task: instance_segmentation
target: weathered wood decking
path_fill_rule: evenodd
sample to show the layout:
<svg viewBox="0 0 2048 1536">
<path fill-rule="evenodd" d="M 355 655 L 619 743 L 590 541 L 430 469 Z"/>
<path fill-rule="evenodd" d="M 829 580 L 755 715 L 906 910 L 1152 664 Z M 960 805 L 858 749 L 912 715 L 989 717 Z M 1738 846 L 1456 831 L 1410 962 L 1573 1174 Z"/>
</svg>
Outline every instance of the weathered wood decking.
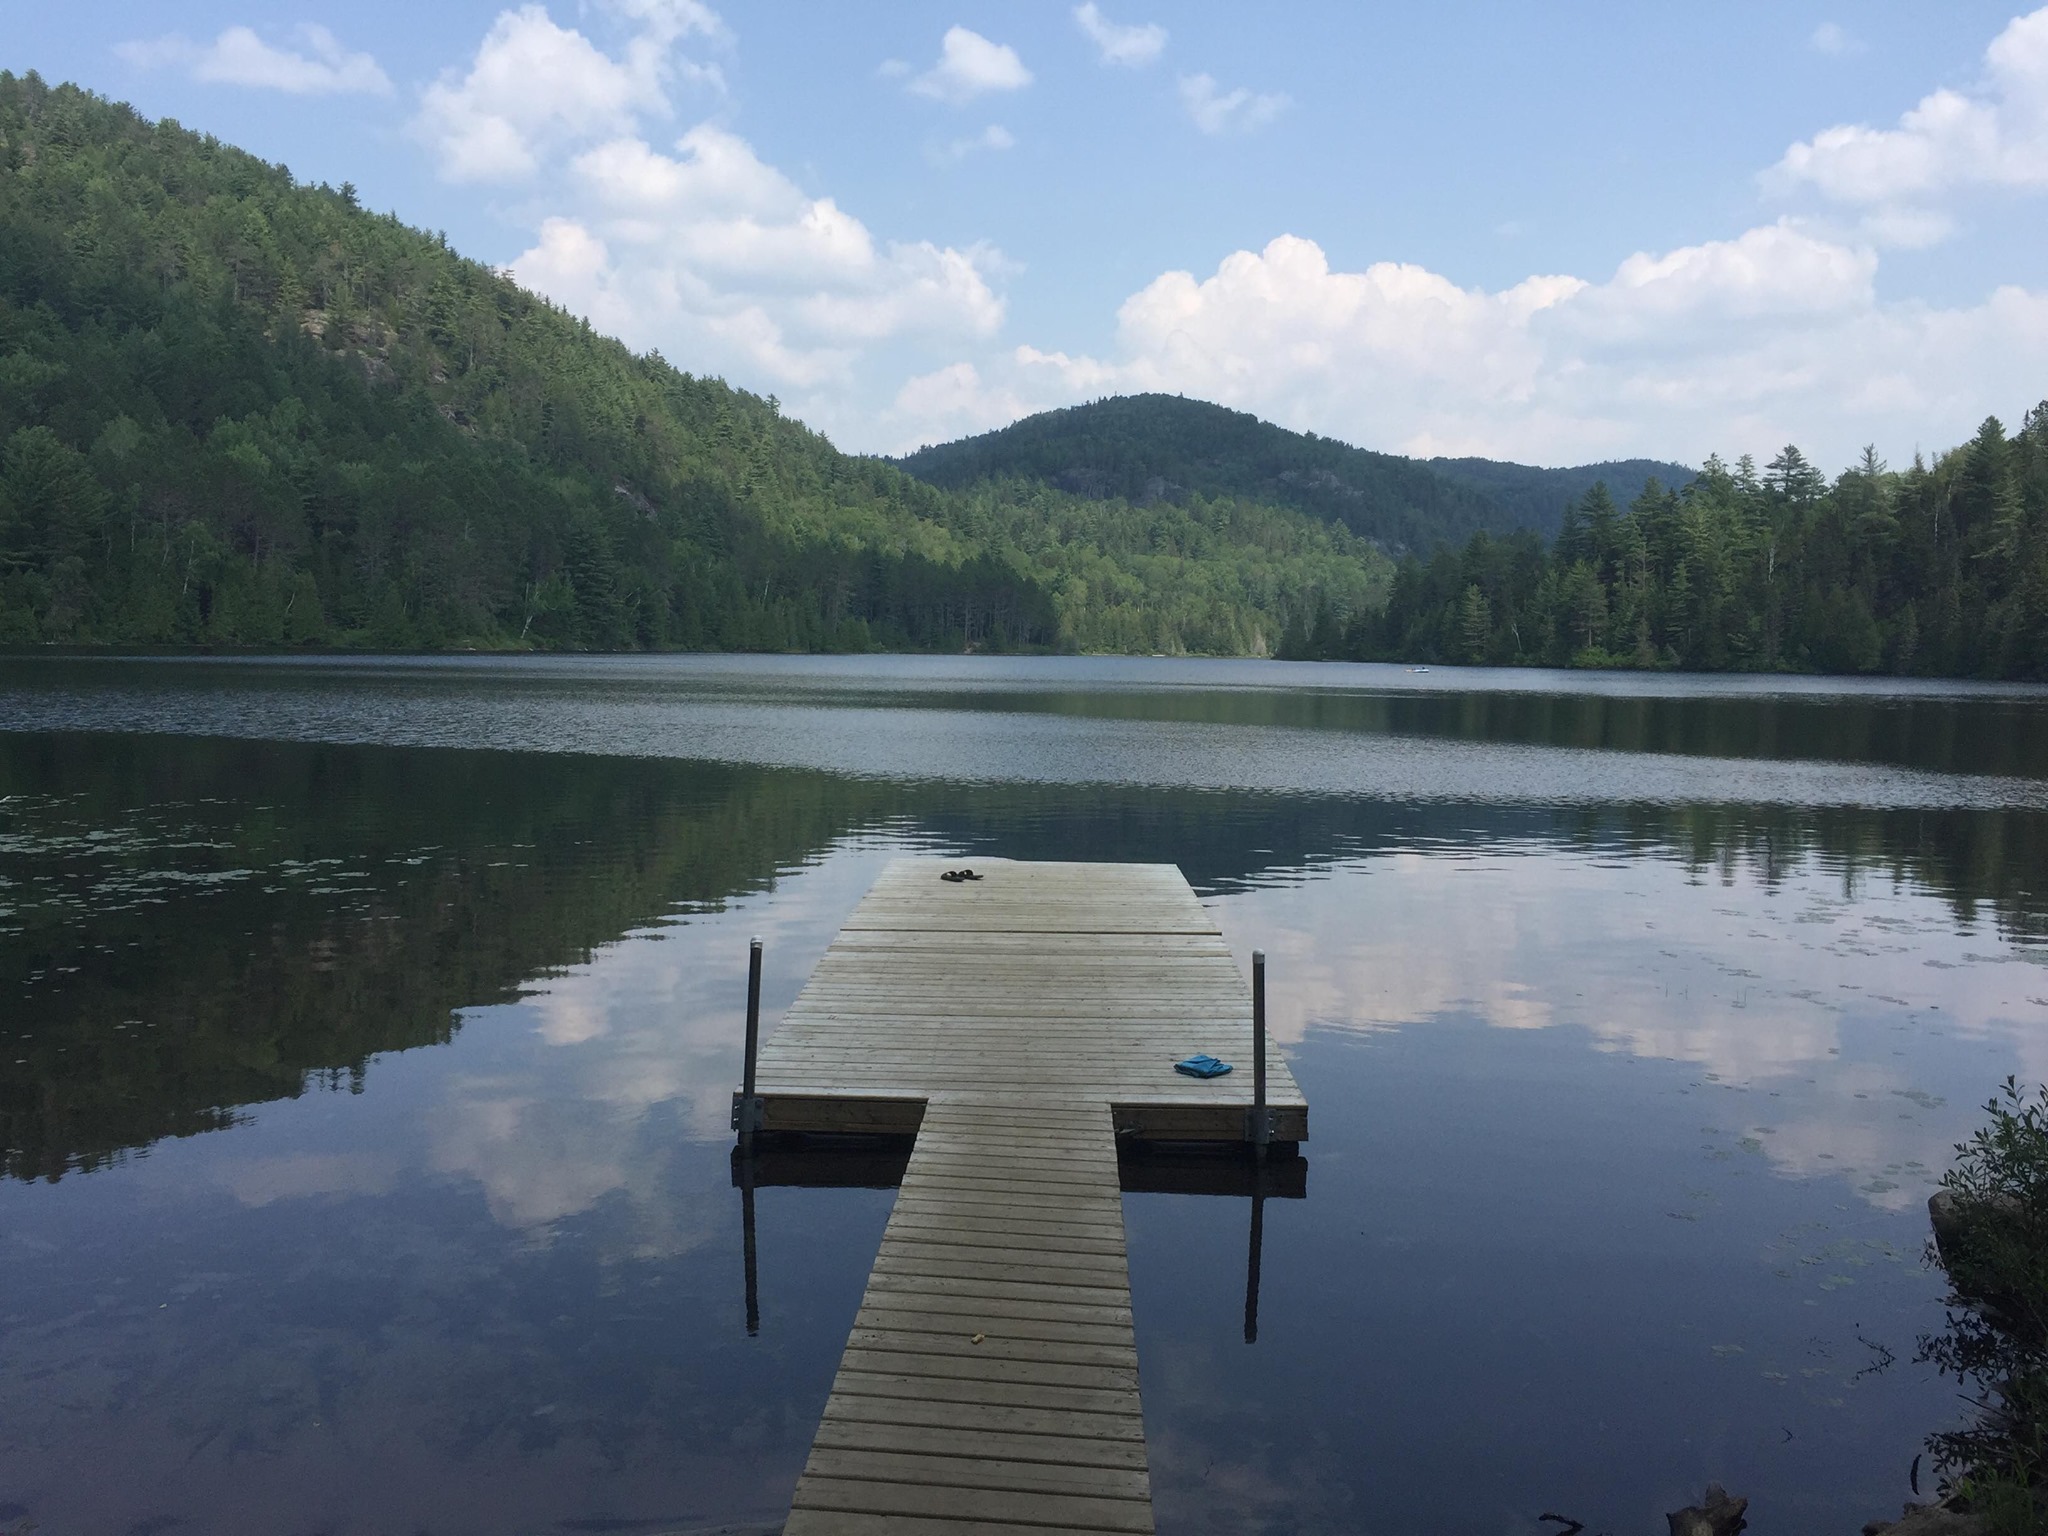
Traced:
<svg viewBox="0 0 2048 1536">
<path fill-rule="evenodd" d="M 1164 865 L 973 861 L 979 883 L 943 884 L 941 861 L 905 858 L 890 864 L 852 914 L 760 1055 L 758 1086 L 765 1130 L 915 1132 L 928 1098 L 950 1092 L 1023 1093 L 1070 1103 L 1109 1103 L 1119 1132 L 1157 1139 L 1241 1141 L 1252 1095 L 1250 991 L 1219 933 L 1177 867 Z M 1306 1103 L 1270 1041 L 1267 1056 L 1275 1141 L 1306 1140 Z M 1206 1083 L 1174 1073 L 1172 1062 L 1203 1050 L 1233 1062 L 1239 1070 Z"/>
<path fill-rule="evenodd" d="M 760 1055 L 757 1095 L 762 1130 L 916 1132 L 917 1140 L 786 1528 L 789 1536 L 961 1536 L 967 1533 L 1150 1532 L 1152 1518 L 1118 1179 L 1116 1136 L 1242 1141 L 1252 1096 L 1250 992 L 1217 931 L 1173 866 L 973 862 L 982 881 L 947 884 L 940 861 L 908 858 L 890 865 L 855 912 Z M 1278 1052 L 1268 1046 L 1268 1097 L 1277 1141 L 1306 1138 L 1306 1104 Z M 1203 1050 L 1238 1064 L 1232 1075 L 1204 1082 L 1174 1074 L 1172 1062 Z"/>
</svg>

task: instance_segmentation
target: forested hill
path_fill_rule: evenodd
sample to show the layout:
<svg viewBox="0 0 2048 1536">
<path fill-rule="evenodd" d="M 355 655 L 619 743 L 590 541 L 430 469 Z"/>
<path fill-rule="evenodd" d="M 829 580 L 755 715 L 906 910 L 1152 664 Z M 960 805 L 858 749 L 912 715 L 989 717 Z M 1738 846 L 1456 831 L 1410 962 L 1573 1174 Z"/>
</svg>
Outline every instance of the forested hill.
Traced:
<svg viewBox="0 0 2048 1536">
<path fill-rule="evenodd" d="M 1597 485 L 1604 485 L 1611 497 L 1625 504 L 1633 502 L 1653 480 L 1667 489 L 1681 489 L 1693 479 L 1697 471 L 1675 463 L 1644 459 L 1609 461 L 1565 468 L 1544 468 L 1479 458 L 1438 458 L 1422 461 L 1448 479 L 1478 491 L 1496 505 L 1508 528 L 1528 529 L 1553 540 L 1562 529 L 1568 513 Z"/>
<path fill-rule="evenodd" d="M 1282 505 L 1343 526 L 1397 554 L 1462 543 L 1476 531 L 1505 534 L 1522 527 L 1552 538 L 1568 508 L 1599 480 L 1624 501 L 1633 500 L 1653 477 L 1669 487 L 1690 481 L 1693 471 L 1677 464 L 1635 460 L 1565 469 L 1546 469 L 1479 459 L 1416 461 L 1282 428 L 1244 412 L 1178 396 L 1144 393 L 1034 415 L 997 431 L 919 450 L 896 462 L 933 486 L 955 488 L 986 480 L 1029 479 L 1084 497 L 1116 497 L 1143 504 L 1173 504 L 1191 495 L 1243 497 Z"/>
<path fill-rule="evenodd" d="M 429 234 L 359 208 L 351 187 L 300 186 L 285 168 L 82 91 L 0 71 L 0 644 L 625 648 L 1048 647 L 1109 650 L 1262 652 L 1311 604 L 1361 611 L 1382 600 L 1391 566 L 1365 542 L 1296 511 L 1216 495 L 1161 509 L 1092 502 L 1035 487 L 957 495 L 930 487 L 879 460 L 844 455 L 764 399 L 627 349 Z"/>
<path fill-rule="evenodd" d="M 1681 492 L 1653 484 L 1624 507 L 1597 484 L 1573 507 L 1553 544 L 1525 531 L 1504 539 L 1477 534 L 1466 545 L 1403 561 L 1385 608 L 1341 610 L 1331 603 L 1283 640 L 1283 655 L 1314 658 L 1778 672 L 1868 673 L 2048 680 L 2048 401 L 2027 410 L 2017 433 L 1989 417 L 1970 441 L 1928 462 L 1893 470 L 1872 450 L 1832 481 L 1790 444 L 1760 469 L 1745 455 L 1730 466 L 1713 457 Z"/>
</svg>

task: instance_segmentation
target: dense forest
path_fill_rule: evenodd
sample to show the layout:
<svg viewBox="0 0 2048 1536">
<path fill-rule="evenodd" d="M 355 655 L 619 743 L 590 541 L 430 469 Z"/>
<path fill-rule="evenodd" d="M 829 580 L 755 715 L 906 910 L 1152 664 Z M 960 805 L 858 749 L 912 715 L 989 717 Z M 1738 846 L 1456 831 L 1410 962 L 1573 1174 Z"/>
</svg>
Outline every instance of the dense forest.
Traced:
<svg viewBox="0 0 2048 1536">
<path fill-rule="evenodd" d="M 351 187 L 299 186 L 286 169 L 76 89 L 0 72 L 0 645 L 864 649 L 1021 647 L 1264 652 L 1310 594 L 1360 610 L 1383 594 L 1391 565 L 1368 543 L 1296 511 L 1215 498 L 1181 508 L 1101 505 L 1037 490 L 952 497 L 878 460 L 844 455 L 765 399 L 632 352 L 429 234 L 359 208 Z"/>
<path fill-rule="evenodd" d="M 1149 394 L 1111 398 L 1035 415 L 989 433 L 919 450 L 897 461 L 905 470 L 937 486 L 956 489 L 985 481 L 1030 480 L 1082 497 L 1113 498 L 1144 506 L 1180 504 L 1196 498 L 1229 497 L 1288 507 L 1345 528 L 1395 554 L 1423 555 L 1482 531 L 1500 535 L 1524 528 L 1553 536 L 1568 507 L 1597 481 L 1632 499 L 1652 477 L 1679 484 L 1692 473 L 1681 465 L 1639 459 L 1555 470 L 1480 459 L 1416 461 L 1286 429 L 1244 412 L 1178 396 Z"/>
<path fill-rule="evenodd" d="M 1340 609 L 1331 602 L 1286 634 L 1281 652 L 1291 656 L 1440 662 L 1963 676 L 2048 679 L 2048 403 L 2031 409 L 2017 435 L 1989 418 L 1971 441 L 1927 463 L 1893 471 L 1872 450 L 1832 482 L 1790 445 L 1759 471 L 1747 456 L 1731 467 L 1715 458 L 1680 491 L 1653 482 L 1623 508 L 1598 484 L 1573 508 L 1553 544 L 1525 531 L 1504 539 L 1477 533 L 1462 547 L 1402 562 L 1385 608 Z"/>
<path fill-rule="evenodd" d="M 1893 471 L 1871 454 L 1832 482 L 1789 446 L 1766 466 L 1632 461 L 1564 470 L 1375 454 L 1208 404 L 1158 394 L 1095 402 L 890 462 L 843 454 L 766 399 L 633 352 L 431 235 L 360 208 L 351 187 L 300 186 L 284 168 L 74 88 L 0 72 L 0 646 L 636 649 L 1044 649 L 1568 665 L 2048 677 L 2048 407 L 2010 436 L 1997 420 L 1936 462 Z"/>
<path fill-rule="evenodd" d="M 1597 484 L 1604 484 L 1613 498 L 1631 503 L 1652 480 L 1671 487 L 1683 487 L 1696 473 L 1692 468 L 1668 462 L 1640 459 L 1603 462 L 1574 467 L 1545 469 L 1478 458 L 1436 458 L 1424 462 L 1446 478 L 1483 492 L 1499 507 L 1498 522 L 1487 531 L 1531 529 L 1550 539 L 1561 530 L 1568 511 Z M 1426 558 L 1431 549 L 1419 549 L 1414 552 Z"/>
</svg>

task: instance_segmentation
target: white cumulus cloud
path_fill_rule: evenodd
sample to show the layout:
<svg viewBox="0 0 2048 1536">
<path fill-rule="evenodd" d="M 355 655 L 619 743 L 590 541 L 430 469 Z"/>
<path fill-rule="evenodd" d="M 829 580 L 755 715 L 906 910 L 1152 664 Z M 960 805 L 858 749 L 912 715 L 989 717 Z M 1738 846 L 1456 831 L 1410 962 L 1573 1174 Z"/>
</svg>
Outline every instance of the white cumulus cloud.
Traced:
<svg viewBox="0 0 2048 1536">
<path fill-rule="evenodd" d="M 526 176 L 529 237 L 511 269 L 519 279 L 637 347 L 657 346 L 688 368 L 791 396 L 794 409 L 856 450 L 908 448 L 1107 393 L 1155 389 L 1218 400 L 1289 425 L 1396 452 L 1492 455 L 1552 464 L 1647 453 L 1694 463 L 1710 452 L 1767 454 L 1794 440 L 1825 466 L 1845 465 L 1868 440 L 1895 461 L 1965 438 L 1986 414 L 2016 415 L 2041 395 L 2048 372 L 2048 294 L 2005 285 L 1970 301 L 1939 304 L 1887 295 L 1880 271 L 1888 247 L 1940 238 L 1957 188 L 2037 188 L 2028 146 L 2048 140 L 2048 10 L 2009 26 L 1987 52 L 1983 81 L 1968 92 L 1936 93 L 1893 129 L 1840 130 L 1870 136 L 1866 159 L 1836 156 L 1829 130 L 1790 153 L 1774 180 L 1854 211 L 1855 219 L 1762 218 L 1724 238 L 1623 254 L 1602 272 L 1537 274 L 1485 287 L 1399 260 L 1334 265 L 1317 241 L 1290 232 L 1203 270 L 1172 270 L 1133 284 L 1098 346 L 1039 348 L 1005 336 L 1004 284 L 1016 271 L 996 249 L 893 236 L 767 161 L 724 119 L 671 127 L 689 74 L 678 54 L 688 40 L 721 40 L 700 9 L 671 0 L 591 0 L 631 37 L 604 48 L 533 6 L 500 14 L 470 65 L 443 78 L 423 99 L 420 134 L 454 177 Z M 907 83 L 951 102 L 1030 81 L 1014 52 L 956 27 L 936 69 Z M 1285 101 L 1190 75 L 1180 86 L 1190 115 L 1208 132 L 1241 134 L 1283 111 Z M 966 128 L 926 150 L 940 163 L 1010 147 L 1007 129 Z"/>
<path fill-rule="evenodd" d="M 1073 11 L 1077 25 L 1096 46 L 1101 62 L 1106 65 L 1143 66 L 1157 59 L 1166 45 L 1168 34 L 1164 27 L 1156 23 L 1134 24 L 1116 24 L 1105 17 L 1093 0 L 1088 0 Z"/>
<path fill-rule="evenodd" d="M 1779 222 L 1724 240 L 1627 257 L 1604 281 L 1540 274 L 1501 289 L 1467 288 L 1421 266 L 1384 261 L 1356 271 L 1334 270 L 1316 242 L 1292 235 L 1226 257 L 1210 276 L 1168 271 L 1129 297 L 1118 311 L 1115 347 L 1103 358 L 1020 347 L 969 375 L 937 371 L 897 398 L 887 427 L 907 446 L 958 420 L 993 426 L 1013 405 L 1018 413 L 1112 393 L 1157 389 L 1220 401 L 1296 428 L 1413 455 L 1480 454 L 1554 465 L 1648 452 L 1696 463 L 1708 453 L 1763 452 L 1797 440 L 1825 464 L 1845 464 L 1873 438 L 1895 457 L 1964 438 L 1987 413 L 2015 414 L 2040 395 L 2048 369 L 2048 295 L 2002 287 L 1979 304 L 1948 308 L 1879 299 L 1874 252 Z"/>
<path fill-rule="evenodd" d="M 1785 222 L 1754 228 L 1733 239 L 1707 242 L 1659 254 L 1637 253 L 1625 259 L 1607 284 L 1586 289 L 1578 311 L 1588 334 L 1614 339 L 1674 340 L 1692 330 L 1753 321 L 1800 324 L 1866 310 L 1874 303 L 1875 253 L 1866 247 L 1844 246 Z"/>
<path fill-rule="evenodd" d="M 642 24 L 647 35 L 661 46 L 694 36 L 721 40 L 729 38 L 729 31 L 716 11 L 699 0 L 605 0 L 605 8 L 621 16 Z"/>
<path fill-rule="evenodd" d="M 296 27 L 293 37 L 299 48 L 282 48 L 266 42 L 249 26 L 228 26 L 209 44 L 198 44 L 178 34 L 118 44 L 115 52 L 126 61 L 143 68 L 179 67 L 198 81 L 276 90 L 299 95 L 358 93 L 388 95 L 394 90 L 390 79 L 369 52 L 348 52 L 327 28 L 311 23 Z"/>
<path fill-rule="evenodd" d="M 560 185 L 576 192 L 577 208 L 545 219 L 536 242 L 510 265 L 516 278 L 638 346 L 657 345 L 701 369 L 707 363 L 735 366 L 745 377 L 802 388 L 843 380 L 862 347 L 899 338 L 981 339 L 1000 329 L 1005 307 L 987 279 L 999 259 L 987 249 L 962 250 L 925 241 L 881 242 L 830 197 L 813 197 L 759 157 L 744 139 L 712 124 L 700 124 L 664 152 L 633 136 L 610 139 L 573 156 Z"/>
<path fill-rule="evenodd" d="M 724 374 L 749 389 L 813 391 L 805 409 L 829 418 L 873 350 L 901 344 L 944 351 L 985 341 L 1001 328 L 1006 306 L 994 283 L 1008 266 L 994 247 L 879 237 L 834 198 L 802 188 L 723 121 L 663 131 L 691 84 L 723 89 L 715 69 L 680 52 L 690 42 L 728 48 L 733 41 L 718 14 L 696 0 L 593 0 L 583 14 L 619 29 L 610 47 L 556 21 L 537 3 L 498 13 L 470 61 L 427 87 L 411 129 L 450 181 L 524 182 L 524 200 L 512 208 L 531 232 L 507 269 L 516 280 L 639 349 L 658 348 L 695 373 Z M 1006 128 L 993 124 L 946 154 L 1004 149 L 1013 142 Z"/>
<path fill-rule="evenodd" d="M 1224 258 L 1212 272 L 1165 271 L 1132 293 L 1117 310 L 1113 340 L 1091 353 L 1022 346 L 917 374 L 872 428 L 901 447 L 1103 394 L 1155 390 L 1217 400 L 1303 430 L 1410 455 L 1480 454 L 1552 465 L 1647 453 L 1696 464 L 1709 453 L 1766 455 L 1793 441 L 1826 466 L 1847 465 L 1869 441 L 1895 461 L 1966 439 L 1987 414 L 2013 419 L 2041 398 L 2048 375 L 2048 292 L 2005 283 L 1968 302 L 1887 296 L 1879 277 L 1887 247 L 1932 244 L 1952 227 L 1944 199 L 1966 189 L 2026 194 L 2048 185 L 2048 8 L 2008 24 L 1986 50 L 1982 81 L 1968 91 L 1934 91 L 1892 129 L 1832 128 L 1795 147 L 1765 177 L 1777 189 L 1807 188 L 1856 211 L 1852 224 L 1786 216 L 1723 238 L 1626 255 L 1606 275 L 1536 274 L 1497 288 L 1469 286 L 1417 264 L 1388 261 L 1336 269 L 1316 241 L 1290 233 Z M 1251 98 L 1198 75 L 1181 82 L 1190 113 L 1214 132 L 1242 126 Z M 1827 34 L 1815 46 L 1855 46 Z"/>
<path fill-rule="evenodd" d="M 913 79 L 908 87 L 912 92 L 954 105 L 962 105 L 982 95 L 1021 89 L 1031 84 L 1034 78 L 1014 49 L 956 24 L 944 33 L 939 61 L 929 70 Z"/>
<path fill-rule="evenodd" d="M 964 360 L 906 380 L 894 397 L 891 415 L 924 434 L 914 443 L 905 443 L 906 447 L 921 446 L 1006 425 L 1035 409 L 1024 396 L 1007 387 L 989 387 L 974 364 Z"/>
<path fill-rule="evenodd" d="M 1866 232 L 1889 243 L 1924 244 L 1941 237 L 1951 226 L 1935 205 L 1954 193 L 1979 187 L 2037 190 L 2048 188 L 2048 7 L 2012 20 L 1986 50 L 1982 80 L 1965 90 L 1944 87 L 1927 95 L 1888 129 L 1861 124 L 1836 125 L 1792 146 L 1763 177 L 1767 188 L 1783 194 L 1809 188 L 1833 203 L 1869 210 Z"/>
<path fill-rule="evenodd" d="M 1291 103 L 1287 95 L 1256 93 L 1243 86 L 1224 93 L 1210 74 L 1200 73 L 1181 77 L 1178 82 L 1179 93 L 1184 107 L 1200 130 L 1211 135 L 1252 132 L 1270 123 Z"/>
<path fill-rule="evenodd" d="M 412 130 L 436 155 L 442 175 L 450 181 L 508 181 L 532 175 L 549 149 L 590 135 L 629 130 L 641 114 L 667 115 L 671 110 L 669 86 L 677 80 L 718 88 L 724 83 L 716 68 L 677 56 L 674 45 L 694 33 L 718 36 L 718 19 L 705 7 L 676 0 L 613 0 L 613 9 L 642 25 L 621 56 L 615 59 L 579 31 L 556 24 L 541 5 L 531 4 L 498 15 L 466 73 L 448 72 L 426 89 Z"/>
</svg>

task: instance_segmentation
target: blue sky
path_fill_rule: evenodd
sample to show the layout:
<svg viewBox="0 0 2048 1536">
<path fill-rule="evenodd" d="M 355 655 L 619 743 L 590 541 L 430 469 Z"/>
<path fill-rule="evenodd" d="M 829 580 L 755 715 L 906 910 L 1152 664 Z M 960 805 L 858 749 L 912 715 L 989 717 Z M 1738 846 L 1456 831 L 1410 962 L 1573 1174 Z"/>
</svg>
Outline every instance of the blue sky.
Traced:
<svg viewBox="0 0 2048 1536">
<path fill-rule="evenodd" d="M 1109 392 L 1174 389 L 1377 449 L 1567 463 L 1636 454 L 1692 461 L 1797 443 L 1834 469 L 1872 440 L 1894 462 L 1957 442 L 1993 411 L 2013 423 L 2048 387 L 2048 9 L 2016 16 L 2008 4 L 1330 5 L 697 3 L 693 0 L 557 0 L 521 5 L 157 3 L 57 7 L 0 0 L 0 66 L 74 81 L 359 192 L 672 362 L 765 392 L 851 450 L 896 451 Z"/>
</svg>

